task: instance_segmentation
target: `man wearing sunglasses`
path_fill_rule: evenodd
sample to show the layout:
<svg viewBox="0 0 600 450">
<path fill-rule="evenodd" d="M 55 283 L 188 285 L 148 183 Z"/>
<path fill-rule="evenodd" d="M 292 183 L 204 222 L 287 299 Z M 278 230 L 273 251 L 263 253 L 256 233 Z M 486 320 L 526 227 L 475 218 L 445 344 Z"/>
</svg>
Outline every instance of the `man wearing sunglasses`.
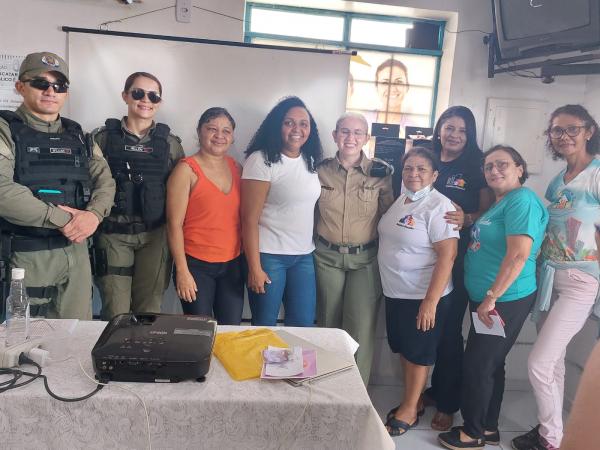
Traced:
<svg viewBox="0 0 600 450">
<path fill-rule="evenodd" d="M 91 272 L 86 240 L 110 211 L 114 199 L 115 185 L 108 166 L 99 148 L 89 144 L 79 124 L 59 115 L 67 97 L 69 85 L 68 68 L 65 61 L 53 53 L 41 52 L 27 55 L 21 64 L 15 88 L 24 101 L 15 112 L 0 111 L 0 206 L 1 258 L 11 266 L 25 268 L 25 281 L 32 306 L 32 313 L 54 318 L 91 319 Z"/>
</svg>

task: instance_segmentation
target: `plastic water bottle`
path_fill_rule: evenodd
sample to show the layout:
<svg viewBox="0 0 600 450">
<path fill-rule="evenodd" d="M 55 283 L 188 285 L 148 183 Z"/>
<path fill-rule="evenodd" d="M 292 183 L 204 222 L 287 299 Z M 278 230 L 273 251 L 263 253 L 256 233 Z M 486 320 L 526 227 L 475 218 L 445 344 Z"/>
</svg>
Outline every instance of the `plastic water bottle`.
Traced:
<svg viewBox="0 0 600 450">
<path fill-rule="evenodd" d="M 26 293 L 26 289 L 24 281 L 25 270 L 21 268 L 13 268 L 11 272 L 11 284 L 9 294 L 6 301 L 6 315 L 7 319 L 6 342 L 6 348 L 23 342 L 27 340 L 29 336 L 30 304 Z"/>
</svg>

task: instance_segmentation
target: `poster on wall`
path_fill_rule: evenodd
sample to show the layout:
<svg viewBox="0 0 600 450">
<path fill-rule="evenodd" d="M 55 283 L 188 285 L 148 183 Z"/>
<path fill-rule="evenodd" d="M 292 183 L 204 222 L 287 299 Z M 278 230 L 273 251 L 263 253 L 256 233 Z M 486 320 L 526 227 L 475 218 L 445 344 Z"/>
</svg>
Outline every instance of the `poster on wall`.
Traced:
<svg viewBox="0 0 600 450">
<path fill-rule="evenodd" d="M 24 55 L 18 55 L 0 54 L 0 110 L 15 110 L 21 104 L 22 99 L 15 89 L 15 83 L 18 79 L 18 73 L 20 65 L 24 58 Z"/>
<path fill-rule="evenodd" d="M 383 123 L 400 125 L 400 135 L 404 136 L 405 126 L 429 127 L 431 120 L 436 72 L 436 57 L 421 55 L 381 52 L 358 51 L 357 55 L 351 58 L 347 103 L 347 108 L 363 114 L 369 123 Z"/>
</svg>

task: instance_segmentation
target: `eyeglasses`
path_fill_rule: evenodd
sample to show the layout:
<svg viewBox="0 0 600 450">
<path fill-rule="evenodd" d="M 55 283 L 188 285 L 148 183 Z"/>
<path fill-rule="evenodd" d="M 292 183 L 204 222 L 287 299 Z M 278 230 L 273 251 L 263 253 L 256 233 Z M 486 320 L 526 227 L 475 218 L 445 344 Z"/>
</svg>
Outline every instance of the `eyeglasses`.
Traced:
<svg viewBox="0 0 600 450">
<path fill-rule="evenodd" d="M 28 83 L 33 88 L 41 91 L 45 91 L 49 88 L 52 87 L 55 93 L 65 93 L 68 91 L 69 85 L 68 83 L 55 82 L 51 82 L 44 78 L 34 78 L 29 80 L 23 80 L 22 83 Z"/>
<path fill-rule="evenodd" d="M 155 91 L 146 91 L 140 88 L 135 88 L 130 90 L 130 93 L 133 99 L 137 101 L 142 100 L 146 96 L 151 103 L 155 104 L 160 103 L 162 99 L 159 93 Z"/>
<path fill-rule="evenodd" d="M 352 135 L 356 138 L 362 138 L 366 136 L 367 132 L 363 130 L 355 130 L 353 131 L 349 129 L 345 128 L 340 129 L 336 131 L 341 134 L 344 138 L 346 138 Z"/>
<path fill-rule="evenodd" d="M 588 128 L 585 125 L 581 126 L 576 126 L 572 125 L 564 128 L 557 126 L 552 127 L 548 132 L 551 138 L 558 139 L 562 138 L 565 133 L 570 137 L 574 137 L 578 136 L 583 128 Z"/>
<path fill-rule="evenodd" d="M 511 161 L 495 161 L 497 162 L 492 162 L 488 163 L 483 166 L 483 171 L 490 174 L 495 166 L 499 172 L 505 172 L 511 164 Z"/>
</svg>

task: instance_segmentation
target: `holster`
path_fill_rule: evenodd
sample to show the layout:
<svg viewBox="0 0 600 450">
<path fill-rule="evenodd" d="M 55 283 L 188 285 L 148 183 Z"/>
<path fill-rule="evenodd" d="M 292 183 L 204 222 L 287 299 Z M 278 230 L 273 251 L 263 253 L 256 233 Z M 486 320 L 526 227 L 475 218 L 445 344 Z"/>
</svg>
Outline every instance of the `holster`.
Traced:
<svg viewBox="0 0 600 450">
<path fill-rule="evenodd" d="M 100 277 L 107 275 L 108 268 L 107 267 L 107 259 L 106 250 L 97 247 L 94 240 L 90 240 L 91 243 L 88 248 L 90 260 L 92 275 Z"/>
</svg>

